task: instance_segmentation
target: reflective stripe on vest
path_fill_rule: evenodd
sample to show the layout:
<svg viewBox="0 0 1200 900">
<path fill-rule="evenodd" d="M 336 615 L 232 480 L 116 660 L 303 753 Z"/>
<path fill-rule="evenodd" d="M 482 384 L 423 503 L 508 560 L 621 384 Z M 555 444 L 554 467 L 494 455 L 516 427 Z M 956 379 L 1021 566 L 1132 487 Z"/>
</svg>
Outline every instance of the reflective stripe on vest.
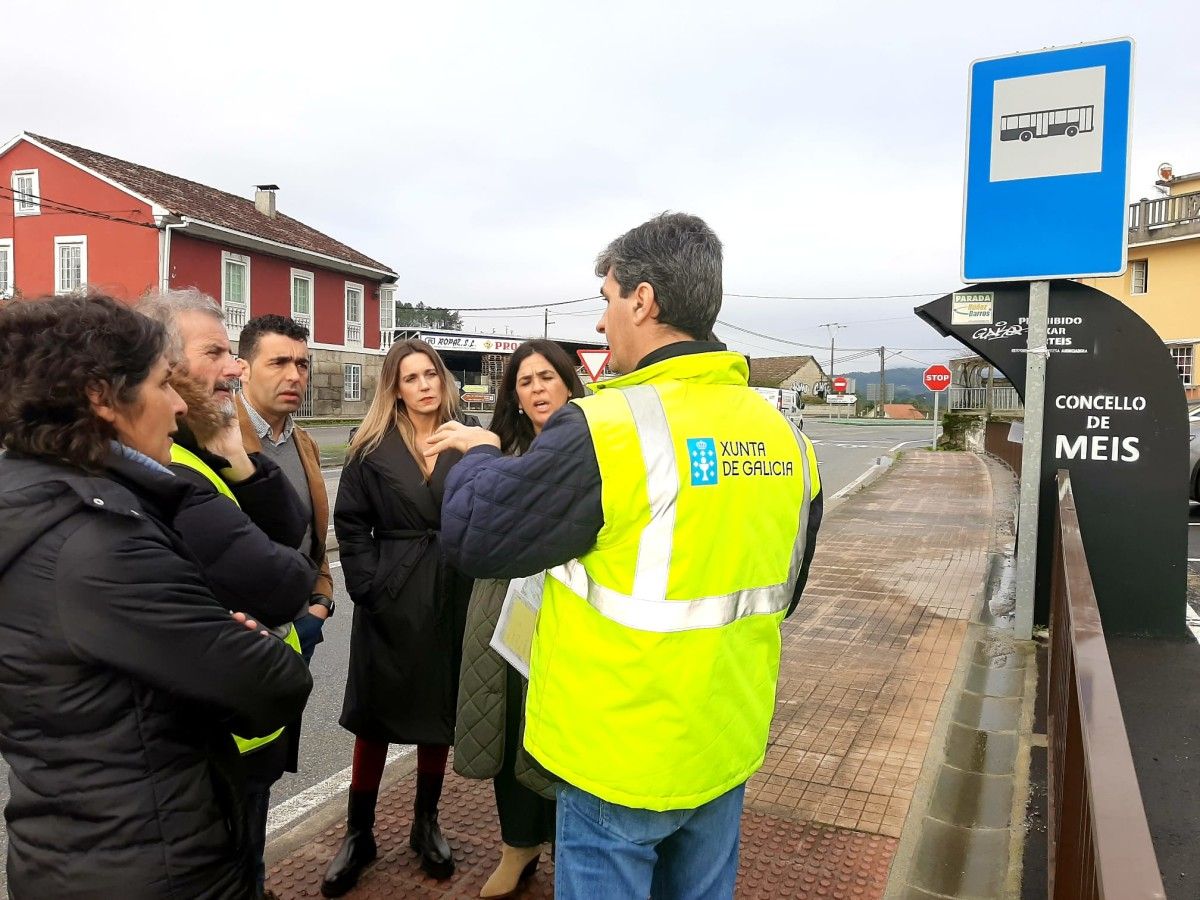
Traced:
<svg viewBox="0 0 1200 900">
<path fill-rule="evenodd" d="M 747 387 L 745 358 L 730 352 L 706 352 L 667 359 L 613 380 L 592 397 L 574 401 L 585 414 L 601 478 L 604 522 L 593 545 L 576 561 L 555 568 L 546 579 L 533 647 L 524 744 L 533 757 L 568 783 L 609 802 L 643 810 L 692 809 L 745 782 L 763 763 L 774 706 L 781 648 L 780 624 L 792 597 L 807 545 L 806 508 L 821 484 L 811 444 Z"/>
<path fill-rule="evenodd" d="M 224 480 L 196 454 L 174 442 L 171 448 L 171 457 L 173 462 L 190 468 L 204 476 L 216 489 L 221 494 L 227 498 L 240 508 L 238 501 Z M 244 738 L 234 734 L 234 738 L 240 754 L 245 754 L 275 741 L 285 730 L 281 728 L 270 734 L 256 738 Z M 280 638 L 297 653 L 302 652 L 295 628 L 290 623 L 284 626 L 285 632 Z"/>
<path fill-rule="evenodd" d="M 810 503 L 801 504 L 800 519 L 786 582 L 718 595 L 686 599 L 666 599 L 679 477 L 665 410 L 657 391 L 651 386 L 636 386 L 620 391 L 630 405 L 646 470 L 651 519 L 641 534 L 632 595 L 624 594 L 590 580 L 584 566 L 576 559 L 552 569 L 547 573 L 586 600 L 604 617 L 630 628 L 663 633 L 724 626 L 750 615 L 771 614 L 786 610 L 792 598 L 805 553 Z M 804 498 L 810 498 L 812 482 L 808 439 L 789 421 L 801 452 Z"/>
</svg>

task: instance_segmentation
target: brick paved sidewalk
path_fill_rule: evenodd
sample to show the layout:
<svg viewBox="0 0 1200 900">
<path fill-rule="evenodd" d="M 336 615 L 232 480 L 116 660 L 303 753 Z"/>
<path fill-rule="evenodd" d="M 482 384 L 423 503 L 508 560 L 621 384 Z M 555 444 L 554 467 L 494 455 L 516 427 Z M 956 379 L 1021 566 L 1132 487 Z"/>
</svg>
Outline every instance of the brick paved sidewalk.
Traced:
<svg viewBox="0 0 1200 900">
<path fill-rule="evenodd" d="M 784 626 L 783 661 L 776 713 L 765 763 L 748 786 L 737 897 L 881 897 L 944 693 L 951 679 L 969 620 L 986 578 L 993 523 L 992 486 L 986 465 L 972 454 L 919 452 L 904 455 L 884 478 L 844 502 L 825 520 L 802 606 Z M 409 774 L 381 794 L 377 829 L 380 857 L 349 897 L 475 897 L 498 858 L 499 832 L 490 784 L 448 775 L 441 816 L 443 830 L 454 849 L 459 871 L 442 884 L 424 876 L 407 844 L 415 776 Z M 320 880 L 345 831 L 338 823 L 269 869 L 268 884 L 281 898 L 318 897 Z M 522 897 L 552 897 L 553 866 L 546 856 Z"/>
</svg>

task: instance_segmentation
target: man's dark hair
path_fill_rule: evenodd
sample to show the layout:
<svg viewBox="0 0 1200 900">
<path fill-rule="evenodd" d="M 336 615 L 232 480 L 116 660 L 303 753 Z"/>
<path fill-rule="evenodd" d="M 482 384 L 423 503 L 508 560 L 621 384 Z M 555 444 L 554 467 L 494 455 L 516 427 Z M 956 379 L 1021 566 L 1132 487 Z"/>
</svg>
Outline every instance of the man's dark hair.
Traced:
<svg viewBox="0 0 1200 900">
<path fill-rule="evenodd" d="M 247 362 L 252 362 L 258 351 L 258 346 L 262 336 L 266 334 L 278 334 L 291 339 L 307 343 L 309 336 L 309 329 L 290 318 L 275 314 L 266 314 L 251 319 L 242 327 L 238 341 L 238 357 Z"/>
<path fill-rule="evenodd" d="M 597 259 L 595 273 L 602 278 L 611 270 L 624 298 L 645 281 L 653 287 L 660 312 L 657 322 L 683 332 L 698 340 L 706 340 L 711 332 L 722 305 L 722 244 L 712 230 L 701 218 L 689 214 L 665 212 L 613 240 Z"/>
<path fill-rule="evenodd" d="M 117 433 L 94 413 L 87 391 L 98 390 L 117 406 L 133 404 L 140 387 L 167 347 L 165 326 L 102 294 L 13 300 L 0 303 L 0 445 L 17 453 L 52 459 L 92 471 L 100 470 Z"/>
<path fill-rule="evenodd" d="M 523 343 L 515 350 L 507 363 L 499 388 L 490 429 L 501 438 L 501 450 L 507 454 L 520 454 L 527 451 L 535 436 L 528 414 L 521 414 L 516 392 L 516 382 L 519 369 L 524 360 L 535 353 L 542 355 L 553 367 L 566 386 L 570 398 L 580 398 L 584 396 L 584 389 L 570 357 L 562 347 L 553 341 L 541 339 L 533 339 Z"/>
</svg>

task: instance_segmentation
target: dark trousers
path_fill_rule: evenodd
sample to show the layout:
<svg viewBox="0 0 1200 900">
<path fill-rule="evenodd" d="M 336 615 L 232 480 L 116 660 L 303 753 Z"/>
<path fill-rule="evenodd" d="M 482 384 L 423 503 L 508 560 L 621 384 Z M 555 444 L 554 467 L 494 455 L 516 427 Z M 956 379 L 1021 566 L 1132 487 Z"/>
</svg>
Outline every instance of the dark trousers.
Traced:
<svg viewBox="0 0 1200 900">
<path fill-rule="evenodd" d="M 270 785 L 248 785 L 245 800 L 246 829 L 255 871 L 256 887 L 255 897 L 262 897 L 264 892 L 265 876 L 265 866 L 264 859 L 267 823 L 270 801 Z"/>
<path fill-rule="evenodd" d="M 515 669 L 506 664 L 506 712 L 504 760 L 500 771 L 493 780 L 497 809 L 500 821 L 503 842 L 509 846 L 526 848 L 554 842 L 556 804 L 524 786 L 515 777 L 515 765 L 524 710 L 523 697 L 523 679 Z"/>
</svg>

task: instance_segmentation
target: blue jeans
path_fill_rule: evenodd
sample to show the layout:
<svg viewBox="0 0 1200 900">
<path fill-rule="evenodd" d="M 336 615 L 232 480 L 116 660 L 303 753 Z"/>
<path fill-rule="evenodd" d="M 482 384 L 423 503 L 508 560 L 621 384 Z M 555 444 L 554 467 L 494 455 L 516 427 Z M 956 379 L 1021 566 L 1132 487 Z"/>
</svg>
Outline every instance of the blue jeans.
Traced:
<svg viewBox="0 0 1200 900">
<path fill-rule="evenodd" d="M 720 900 L 732 899 L 737 874 L 741 815 L 744 801 L 744 784 L 695 809 L 658 812 L 615 805 L 569 785 L 559 790 L 556 830 L 555 900 Z"/>
<path fill-rule="evenodd" d="M 249 786 L 245 798 L 246 823 L 255 873 L 256 890 L 255 897 L 261 898 L 264 894 L 265 876 L 266 872 L 264 860 L 267 823 L 270 801 L 270 786 Z"/>
</svg>

